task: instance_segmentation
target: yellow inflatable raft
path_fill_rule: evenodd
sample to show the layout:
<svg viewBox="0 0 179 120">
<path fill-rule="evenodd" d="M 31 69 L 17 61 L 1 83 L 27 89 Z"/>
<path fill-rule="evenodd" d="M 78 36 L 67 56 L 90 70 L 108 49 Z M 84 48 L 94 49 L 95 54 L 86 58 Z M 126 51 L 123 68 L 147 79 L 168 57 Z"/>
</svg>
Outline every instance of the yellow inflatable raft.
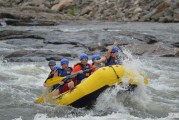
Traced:
<svg viewBox="0 0 179 120">
<path fill-rule="evenodd" d="M 84 80 L 72 90 L 62 94 L 58 97 L 53 100 L 53 103 L 59 105 L 70 105 L 74 107 L 84 107 L 91 104 L 91 102 L 95 100 L 100 94 L 102 92 L 107 88 L 117 83 L 122 83 L 122 79 L 125 74 L 126 77 L 126 74 L 132 76 L 130 75 L 135 76 L 135 74 L 130 74 L 126 71 L 125 71 L 124 67 L 123 67 L 119 65 L 112 65 L 114 66 L 109 66 L 100 68 L 97 70 L 90 76 L 86 79 Z M 139 83 L 140 82 L 135 79 L 129 79 L 129 84 L 136 86 L 139 84 Z M 45 102 L 45 97 L 41 97 L 34 102 L 39 103 Z M 144 77 L 144 83 L 147 84 L 148 84 L 148 80 L 142 75 L 140 75 Z"/>
</svg>

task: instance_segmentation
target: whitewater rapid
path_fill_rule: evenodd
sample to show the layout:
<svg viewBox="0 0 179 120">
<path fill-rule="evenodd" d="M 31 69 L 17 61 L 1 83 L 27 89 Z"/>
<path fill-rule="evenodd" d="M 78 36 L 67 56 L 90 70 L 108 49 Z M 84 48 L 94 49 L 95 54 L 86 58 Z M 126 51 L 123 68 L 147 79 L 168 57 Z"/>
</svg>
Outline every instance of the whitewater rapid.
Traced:
<svg viewBox="0 0 179 120">
<path fill-rule="evenodd" d="M 126 68 L 130 68 L 134 71 L 142 71 L 149 78 L 149 82 L 148 86 L 142 85 L 137 88 L 135 92 L 128 94 L 119 93 L 121 87 L 117 86 L 112 89 L 108 89 L 98 97 L 97 101 L 93 109 L 86 109 L 84 108 L 78 109 L 68 106 L 58 106 L 42 104 L 35 104 L 34 101 L 37 98 L 42 94 L 43 89 L 43 83 L 47 76 L 49 71 L 47 63 L 11 63 L 0 61 L 0 115 L 2 120 L 8 119 L 21 120 L 76 120 L 78 119 L 87 120 L 91 119 L 96 120 L 124 120 L 122 119 L 141 120 L 143 119 L 150 120 L 156 119 L 161 120 L 167 120 L 173 118 L 168 114 L 173 113 L 179 113 L 179 80 L 178 82 L 179 74 L 179 59 L 175 58 L 147 58 L 142 57 L 133 59 L 132 62 L 127 61 L 123 64 Z"/>
<path fill-rule="evenodd" d="M 118 92 L 123 88 L 117 85 L 112 89 L 108 89 L 98 97 L 96 103 L 92 109 L 88 109 L 82 108 L 78 109 L 68 106 L 58 106 L 46 104 L 35 104 L 34 100 L 38 98 L 42 94 L 44 89 L 43 84 L 47 76 L 50 71 L 47 65 L 47 62 L 7 62 L 0 54 L 0 120 L 171 120 L 174 118 L 179 119 L 179 58 L 171 58 L 152 56 L 139 57 L 130 55 L 130 52 L 126 51 L 127 55 L 129 56 L 130 60 L 124 62 L 125 68 L 135 73 L 142 73 L 149 78 L 149 83 L 146 87 L 144 84 L 139 85 L 135 92 L 128 94 Z M 70 32 L 68 33 L 75 32 L 85 30 L 94 32 L 102 30 L 113 31 L 127 31 L 153 35 L 158 37 L 166 43 L 172 41 L 177 43 L 179 27 L 174 23 L 169 24 L 153 23 L 120 23 L 105 23 L 102 22 L 85 25 L 62 24 L 58 26 L 15 26 L 1 27 L 2 30 L 23 31 L 42 31 L 51 32 L 55 31 Z M 10 51 L 11 52 L 17 49 L 16 47 L 2 42 L 0 45 L 0 51 L 1 53 Z M 40 48 L 27 48 L 22 45 L 22 49 L 30 49 L 37 50 Z M 70 61 L 71 66 L 78 61 Z"/>
</svg>

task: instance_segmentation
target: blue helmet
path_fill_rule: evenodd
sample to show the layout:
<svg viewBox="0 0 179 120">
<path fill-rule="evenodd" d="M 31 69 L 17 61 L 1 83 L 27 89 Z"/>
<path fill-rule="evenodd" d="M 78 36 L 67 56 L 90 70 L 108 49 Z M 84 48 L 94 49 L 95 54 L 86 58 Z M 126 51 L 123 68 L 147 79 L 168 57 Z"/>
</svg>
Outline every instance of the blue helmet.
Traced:
<svg viewBox="0 0 179 120">
<path fill-rule="evenodd" d="M 60 66 L 56 65 L 51 69 L 54 70 L 60 69 Z"/>
<path fill-rule="evenodd" d="M 93 55 L 92 58 L 93 63 L 95 61 L 93 60 L 97 60 L 101 59 L 100 55 Z"/>
<path fill-rule="evenodd" d="M 115 52 L 113 53 L 118 52 L 118 47 L 114 46 L 113 48 L 112 46 L 112 51 L 110 52 Z"/>
<path fill-rule="evenodd" d="M 62 66 L 64 64 L 69 64 L 69 60 L 65 58 L 63 58 L 63 60 L 62 58 L 60 62 Z"/>
<path fill-rule="evenodd" d="M 50 66 L 55 66 L 56 64 L 57 63 L 53 60 L 50 60 L 48 64 Z"/>
<path fill-rule="evenodd" d="M 80 60 L 84 59 L 88 59 L 88 55 L 84 53 L 83 52 L 80 56 Z"/>
</svg>

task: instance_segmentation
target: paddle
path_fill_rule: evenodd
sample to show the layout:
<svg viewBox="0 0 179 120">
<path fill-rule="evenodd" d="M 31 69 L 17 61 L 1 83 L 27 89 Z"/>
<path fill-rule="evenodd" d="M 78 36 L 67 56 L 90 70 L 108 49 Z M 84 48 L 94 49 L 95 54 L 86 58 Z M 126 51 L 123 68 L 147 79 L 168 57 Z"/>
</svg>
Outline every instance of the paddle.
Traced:
<svg viewBox="0 0 179 120">
<path fill-rule="evenodd" d="M 48 100 L 52 100 L 53 94 L 54 90 L 55 91 L 60 87 L 62 86 L 59 84 L 58 87 L 51 92 L 44 96 L 43 95 L 39 98 L 35 100 L 35 103 L 44 103 L 45 102 L 45 98 L 48 98 Z M 64 80 L 64 82 L 68 80 L 70 78 L 66 77 Z"/>
<path fill-rule="evenodd" d="M 60 76 L 56 77 L 46 80 L 46 82 L 45 82 L 47 87 L 49 87 L 59 83 L 62 81 L 65 82 L 70 78 L 73 76 L 77 75 L 78 74 L 80 73 L 78 72 L 74 73 L 73 74 L 62 77 Z M 95 66 L 94 68 L 90 68 L 83 71 L 84 72 L 89 71 L 93 69 L 95 69 Z M 63 80 L 66 79 L 66 81 Z"/>
<path fill-rule="evenodd" d="M 71 75 L 69 75 L 65 77 L 55 77 L 55 79 L 50 79 L 49 78 L 46 82 L 47 85 L 47 83 L 51 85 L 54 85 L 59 83 L 60 82 L 58 78 L 61 78 L 61 82 L 63 80 L 64 83 L 71 77 L 80 73 L 77 72 Z M 35 103 L 44 103 L 45 101 L 45 97 L 48 98 L 52 98 L 53 94 L 54 91 L 60 87 L 62 86 L 60 84 L 57 88 L 45 96 L 41 96 L 41 97 L 35 100 Z M 94 68 L 90 68 L 83 71 L 84 72 L 89 71 L 93 69 L 95 69 L 95 66 Z M 47 82 L 49 80 L 51 81 L 49 82 Z"/>
<path fill-rule="evenodd" d="M 120 52 L 121 53 L 123 53 L 119 55 L 121 56 L 118 56 L 117 60 L 118 64 L 122 65 L 122 61 L 125 59 L 126 55 L 124 52 L 122 47 L 118 44 L 117 47 L 119 48 Z"/>
<path fill-rule="evenodd" d="M 68 79 L 72 76 L 77 74 L 78 73 L 74 73 L 74 74 L 63 77 L 59 76 L 52 78 L 48 79 L 45 83 L 47 88 L 48 87 L 49 87 L 59 83 L 67 77 L 68 77 Z"/>
</svg>

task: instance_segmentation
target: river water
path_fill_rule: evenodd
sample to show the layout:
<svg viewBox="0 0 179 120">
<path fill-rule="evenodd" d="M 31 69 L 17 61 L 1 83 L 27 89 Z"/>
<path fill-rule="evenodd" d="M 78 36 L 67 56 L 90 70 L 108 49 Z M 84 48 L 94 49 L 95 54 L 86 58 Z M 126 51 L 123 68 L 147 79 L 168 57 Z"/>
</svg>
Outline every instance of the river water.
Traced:
<svg viewBox="0 0 179 120">
<path fill-rule="evenodd" d="M 129 94 L 119 93 L 120 87 L 118 86 L 112 89 L 107 89 L 104 93 L 99 96 L 96 103 L 93 108 L 89 109 L 81 108 L 79 109 L 68 106 L 59 106 L 43 104 L 35 104 L 34 101 L 37 98 L 42 94 L 43 88 L 43 83 L 47 76 L 49 72 L 47 62 L 33 62 L 21 63 L 5 62 L 1 57 L 0 64 L 0 120 L 68 120 L 144 120 L 169 120 L 175 118 L 179 119 L 179 58 L 151 57 L 142 57 L 132 56 L 130 61 L 125 61 L 124 66 L 128 67 L 141 71 L 149 78 L 149 82 L 148 86 L 142 85 L 134 92 Z M 177 31 L 179 31 L 179 29 L 174 29 L 171 27 L 167 27 L 159 26 L 162 24 L 153 24 L 153 26 L 147 27 L 141 27 L 146 23 L 140 23 L 139 25 L 140 31 L 152 33 L 156 35 L 160 35 L 163 31 L 167 31 L 173 35 L 176 38 Z M 87 27 L 90 29 L 100 29 L 106 26 L 111 28 L 111 30 L 118 30 L 115 23 L 108 25 L 105 22 L 105 25 L 100 24 L 99 26 L 95 24 Z M 80 29 L 85 29 L 81 25 L 73 27 L 73 30 L 69 26 L 61 25 L 59 27 L 65 31 L 69 31 L 74 32 Z M 129 27 L 129 25 L 121 25 L 122 28 L 126 30 L 136 31 L 137 25 L 135 26 Z M 11 29 L 21 29 L 21 27 L 11 27 Z M 33 27 L 25 27 L 24 29 L 36 29 Z M 43 27 L 39 27 L 38 29 L 47 30 Z M 153 31 L 152 27 L 157 31 Z M 76 62 L 75 60 L 71 65 Z M 176 26 L 174 24 L 170 26 Z M 130 56 L 130 53 L 126 53 Z M 158 25 L 157 29 L 155 27 Z"/>
</svg>

